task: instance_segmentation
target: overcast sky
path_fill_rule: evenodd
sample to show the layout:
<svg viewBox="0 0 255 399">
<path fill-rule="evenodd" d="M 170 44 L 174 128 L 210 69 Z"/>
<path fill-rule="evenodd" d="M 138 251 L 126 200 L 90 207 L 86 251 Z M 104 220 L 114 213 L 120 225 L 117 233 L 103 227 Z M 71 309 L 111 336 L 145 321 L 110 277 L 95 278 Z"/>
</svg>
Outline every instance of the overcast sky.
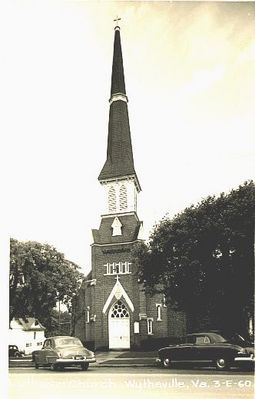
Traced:
<svg viewBox="0 0 255 399">
<path fill-rule="evenodd" d="M 1 157 L 5 163 L 7 200 L 4 209 L 8 209 L 6 220 L 9 236 L 21 240 L 34 240 L 53 245 L 69 259 L 81 266 L 84 272 L 90 271 L 90 245 L 92 241 L 91 228 L 98 228 L 105 198 L 97 178 L 106 158 L 107 132 L 114 30 L 113 20 L 117 14 L 121 17 L 121 35 L 127 93 L 129 100 L 129 114 L 136 171 L 143 190 L 138 198 L 138 216 L 143 220 L 147 237 L 154 224 L 167 213 L 172 217 L 178 212 L 208 196 L 236 188 L 246 180 L 254 178 L 255 164 L 255 120 L 254 116 L 255 90 L 255 3 L 141 2 L 25 1 L 5 3 L 5 12 L 0 15 L 1 54 L 3 62 L 2 84 L 3 104 L 1 108 L 5 131 Z"/>
</svg>

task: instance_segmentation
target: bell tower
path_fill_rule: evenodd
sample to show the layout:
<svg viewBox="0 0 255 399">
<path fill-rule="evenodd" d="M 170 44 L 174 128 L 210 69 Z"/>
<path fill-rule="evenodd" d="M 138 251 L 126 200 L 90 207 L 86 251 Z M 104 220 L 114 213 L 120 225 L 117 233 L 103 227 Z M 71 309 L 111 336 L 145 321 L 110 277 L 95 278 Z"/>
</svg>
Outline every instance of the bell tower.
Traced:
<svg viewBox="0 0 255 399">
<path fill-rule="evenodd" d="M 135 339 L 133 326 L 139 317 L 139 290 L 137 278 L 137 267 L 132 261 L 132 246 L 140 240 L 142 229 L 142 224 L 137 215 L 137 195 L 142 190 L 135 171 L 132 146 L 128 110 L 128 99 L 126 93 L 120 33 L 120 27 L 116 26 L 114 32 L 114 40 L 109 113 L 107 150 L 106 160 L 100 173 L 98 179 L 104 189 L 105 201 L 105 208 L 102 215 L 99 229 L 92 230 L 93 235 L 92 254 L 92 270 L 90 279 L 97 282 L 91 291 L 94 298 L 92 301 L 93 305 L 90 310 L 96 315 L 93 335 L 95 339 L 95 346 L 105 346 L 111 349 L 131 348 Z M 86 326 L 91 330 L 92 326 Z"/>
<path fill-rule="evenodd" d="M 83 282 L 77 301 L 77 310 L 75 314 L 75 332 L 86 344 L 96 349 L 102 348 L 117 349 L 129 349 L 133 347 L 139 347 L 144 340 L 160 337 L 178 336 L 185 334 L 186 316 L 166 306 L 161 293 L 151 296 L 138 281 L 138 266 L 132 256 L 132 250 L 137 243 L 142 240 L 142 223 L 137 216 L 137 197 L 141 189 L 134 165 L 128 110 L 128 98 L 126 92 L 120 33 L 120 28 L 117 24 L 114 30 L 114 41 L 109 111 L 107 155 L 98 179 L 104 190 L 105 200 L 105 207 L 101 220 L 99 228 L 92 230 L 93 240 L 91 247 L 91 270 Z"/>
</svg>

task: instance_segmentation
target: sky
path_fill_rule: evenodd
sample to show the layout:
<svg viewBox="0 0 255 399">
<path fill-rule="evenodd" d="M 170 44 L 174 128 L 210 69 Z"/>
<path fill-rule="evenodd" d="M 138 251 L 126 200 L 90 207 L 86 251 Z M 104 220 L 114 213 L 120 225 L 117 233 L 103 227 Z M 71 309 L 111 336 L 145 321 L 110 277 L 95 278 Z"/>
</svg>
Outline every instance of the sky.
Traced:
<svg viewBox="0 0 255 399">
<path fill-rule="evenodd" d="M 91 228 L 98 228 L 105 201 L 104 192 L 97 179 L 106 158 L 111 71 L 115 17 L 120 16 L 121 38 L 135 167 L 142 189 L 138 197 L 138 216 L 144 222 L 145 238 L 149 237 L 154 225 L 167 214 L 171 217 L 208 196 L 227 192 L 255 176 L 255 120 L 254 116 L 255 90 L 255 3 L 127 1 L 24 1 L 6 2 L 0 16 L 1 53 L 3 72 L 1 76 L 2 117 L 4 140 L 0 151 L 4 185 L 2 225 L 7 229 L 8 236 L 23 241 L 31 240 L 52 245 L 70 260 L 78 264 L 84 273 L 90 272 L 91 264 L 90 255 L 92 239 Z"/>
</svg>

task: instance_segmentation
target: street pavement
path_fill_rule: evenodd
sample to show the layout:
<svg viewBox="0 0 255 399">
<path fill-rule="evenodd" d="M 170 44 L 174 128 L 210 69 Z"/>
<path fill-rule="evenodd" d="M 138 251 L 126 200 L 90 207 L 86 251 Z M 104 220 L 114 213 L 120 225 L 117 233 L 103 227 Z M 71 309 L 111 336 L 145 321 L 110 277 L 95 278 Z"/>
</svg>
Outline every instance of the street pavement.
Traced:
<svg viewBox="0 0 255 399">
<path fill-rule="evenodd" d="M 76 368 L 68 368 L 62 371 L 52 371 L 46 368 L 35 369 L 31 357 L 21 359 L 11 360 L 8 378 L 8 395 L 2 397 L 10 399 L 68 399 L 72 398 L 81 399 L 85 397 L 111 399 L 140 399 L 144 398 L 149 399 L 200 399 L 206 398 L 211 399 L 254 399 L 254 376 L 252 372 L 244 372 L 237 370 L 222 372 L 217 371 L 213 368 L 195 369 L 163 369 L 157 366 L 155 360 L 158 352 L 107 351 L 109 352 L 96 352 L 97 363 L 90 365 L 88 372 L 81 371 Z"/>
<path fill-rule="evenodd" d="M 42 368 L 38 370 L 31 368 L 14 368 L 9 370 L 8 399 L 68 399 L 72 398 L 79 399 L 89 398 L 120 399 L 143 399 L 205 399 L 253 399 L 253 375 L 249 373 L 233 372 L 218 372 L 214 370 L 168 370 L 155 367 L 131 368 L 121 367 L 91 367 L 86 372 L 76 369 L 67 369 L 57 372 Z"/>
</svg>

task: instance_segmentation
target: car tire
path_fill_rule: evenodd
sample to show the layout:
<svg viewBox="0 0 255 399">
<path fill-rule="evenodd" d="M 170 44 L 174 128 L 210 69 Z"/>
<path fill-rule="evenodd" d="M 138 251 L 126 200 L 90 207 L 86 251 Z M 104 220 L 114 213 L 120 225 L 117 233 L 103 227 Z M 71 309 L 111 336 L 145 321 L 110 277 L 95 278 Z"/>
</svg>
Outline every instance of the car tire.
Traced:
<svg viewBox="0 0 255 399">
<path fill-rule="evenodd" d="M 89 366 L 89 363 L 84 363 L 82 364 L 81 365 L 81 370 L 83 371 L 87 371 Z"/>
<path fill-rule="evenodd" d="M 15 352 L 14 357 L 16 358 L 20 358 L 22 356 L 19 352 Z"/>
<path fill-rule="evenodd" d="M 162 361 L 162 365 L 165 369 L 166 367 L 167 369 L 171 367 L 171 362 L 169 358 L 167 357 L 165 358 L 163 358 Z"/>
<path fill-rule="evenodd" d="M 227 360 L 223 357 L 219 357 L 221 358 L 217 358 L 215 362 L 216 368 L 219 371 L 223 371 L 228 369 L 229 368 L 229 364 Z"/>
<path fill-rule="evenodd" d="M 35 369 L 39 369 L 39 367 L 38 363 L 35 362 L 34 367 L 35 365 Z"/>
<path fill-rule="evenodd" d="M 53 363 L 50 365 L 50 369 L 53 371 L 56 371 L 57 369 L 57 365 Z"/>
</svg>

